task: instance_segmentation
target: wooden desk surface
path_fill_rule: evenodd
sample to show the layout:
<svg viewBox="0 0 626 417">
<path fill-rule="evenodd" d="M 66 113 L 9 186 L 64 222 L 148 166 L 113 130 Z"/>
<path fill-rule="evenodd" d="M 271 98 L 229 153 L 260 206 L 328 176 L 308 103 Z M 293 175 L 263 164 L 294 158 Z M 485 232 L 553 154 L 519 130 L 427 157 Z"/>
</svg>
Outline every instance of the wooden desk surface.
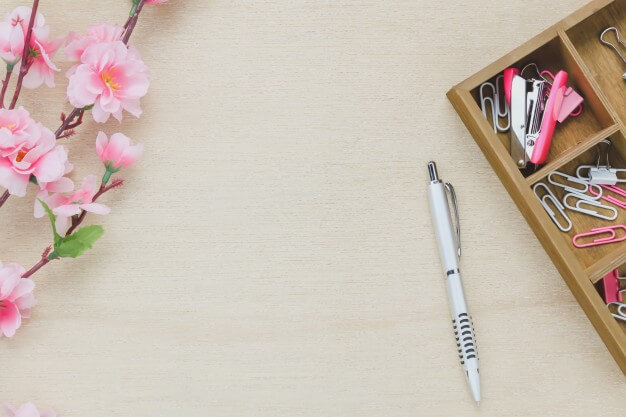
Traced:
<svg viewBox="0 0 626 417">
<path fill-rule="evenodd" d="M 55 408 L 62 417 L 147 416 L 313 416 L 623 416 L 626 384 L 618 368 L 448 102 L 444 93 L 453 85 L 586 3 L 582 0 L 544 1 L 441 1 L 171 0 L 169 5 L 147 9 L 133 38 L 152 71 L 152 87 L 140 121 L 128 117 L 122 131 L 146 145 L 143 161 L 125 175 L 129 185 L 106 198 L 114 213 L 104 218 L 89 217 L 105 226 L 106 234 L 91 253 L 75 261 L 54 262 L 36 275 L 38 306 L 15 338 L 0 340 L 3 352 L 0 402 L 31 401 Z M 436 158 L 442 175 L 455 184 L 459 195 L 464 253 L 462 267 L 479 343 L 483 394 L 480 410 L 474 407 L 458 363 L 426 200 L 426 161 Z M 10 200 L 0 213 L 0 259 L 32 265 L 50 238 L 45 220 L 32 221 L 32 192 L 28 198 Z M 128 1 L 41 1 L 41 10 L 58 35 L 66 28 L 79 31 L 98 21 L 123 22 Z M 116 121 L 103 126 L 89 120 L 68 143 L 80 177 L 96 167 L 94 146 L 96 131 L 118 132 Z M 29 93 L 23 101 L 38 119 L 53 127 L 63 103 L 63 88 Z M 1 4 L 2 14 L 27 1 L 8 0 Z M 67 85 L 61 73 L 56 82 Z"/>
</svg>

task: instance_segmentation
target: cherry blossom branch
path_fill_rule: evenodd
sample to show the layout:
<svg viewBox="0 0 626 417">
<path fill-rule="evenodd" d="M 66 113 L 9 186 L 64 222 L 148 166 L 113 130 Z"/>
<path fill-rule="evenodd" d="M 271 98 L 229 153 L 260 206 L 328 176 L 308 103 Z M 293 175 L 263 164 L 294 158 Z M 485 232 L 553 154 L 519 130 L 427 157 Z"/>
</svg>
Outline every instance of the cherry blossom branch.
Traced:
<svg viewBox="0 0 626 417">
<path fill-rule="evenodd" d="M 32 64 L 32 60 L 29 60 L 30 50 L 30 41 L 32 36 L 33 28 L 39 3 L 39 0 L 34 0 L 33 3 L 30 19 L 25 40 L 24 49 L 22 55 L 22 61 L 15 91 L 9 109 L 14 109 L 20 94 L 24 77 L 26 76 Z"/>
<path fill-rule="evenodd" d="M 114 179 L 110 185 L 102 184 L 99 189 L 97 193 L 93 196 L 92 202 L 94 202 L 103 194 L 115 188 L 121 187 L 124 182 L 122 179 Z M 79 216 L 72 217 L 72 223 L 65 236 L 68 236 L 82 223 L 86 216 L 87 212 L 84 210 L 82 210 Z"/>
<path fill-rule="evenodd" d="M 8 190 L 6 190 L 2 195 L 0 198 L 0 207 L 2 207 L 6 201 L 7 201 L 10 196 L 10 194 Z"/>
<path fill-rule="evenodd" d="M 146 0 L 140 0 L 136 7 L 135 11 L 132 16 L 130 16 L 124 26 L 125 30 L 124 35 L 122 39 L 123 43 L 127 45 L 139 19 L 139 16 L 142 10 Z M 62 124 L 55 133 L 57 140 L 65 136 L 62 136 L 64 131 L 72 128 L 73 127 L 68 127 L 79 114 L 82 116 L 83 109 L 74 108 L 72 112 L 66 117 Z"/>
<path fill-rule="evenodd" d="M 85 111 L 84 109 L 75 108 L 70 114 L 67 118 L 64 113 L 61 114 L 61 118 L 62 122 L 61 126 L 55 131 L 55 135 L 57 139 L 67 137 L 62 134 L 67 130 L 74 129 L 82 123 L 83 116 Z M 72 122 L 78 115 L 78 120 L 72 124 Z"/>
<path fill-rule="evenodd" d="M 131 17 L 128 23 L 123 39 L 122 39 L 125 44 L 128 44 L 129 40 L 136 25 L 140 14 L 145 3 L 145 0 L 140 0 L 136 8 L 134 13 Z"/>
<path fill-rule="evenodd" d="M 41 255 L 41 259 L 32 267 L 22 275 L 22 278 L 28 278 L 31 276 L 44 266 L 54 259 L 61 259 L 53 256 L 51 259 L 50 255 L 52 252 L 52 247 L 48 246 Z M 94 196 L 92 201 L 94 202 L 102 195 L 108 191 L 123 185 L 124 181 L 121 179 L 114 179 L 110 185 L 102 184 L 98 192 Z M 72 218 L 72 223 L 65 236 L 68 236 L 73 233 L 76 228 L 82 223 L 86 216 L 87 212 L 83 210 L 80 215 Z"/>
<path fill-rule="evenodd" d="M 9 71 L 9 66 L 7 66 L 7 72 L 4 80 L 3 81 L 2 89 L 0 93 L 0 108 L 4 108 L 4 105 L 5 97 L 9 83 L 10 79 L 12 75 L 12 66 L 11 64 L 11 68 Z"/>
<path fill-rule="evenodd" d="M 22 275 L 22 278 L 28 278 L 52 260 L 49 258 L 49 254 L 50 254 L 52 249 L 49 245 L 44 251 L 41 256 L 41 258 L 39 262 L 38 262 L 31 268 Z"/>
</svg>

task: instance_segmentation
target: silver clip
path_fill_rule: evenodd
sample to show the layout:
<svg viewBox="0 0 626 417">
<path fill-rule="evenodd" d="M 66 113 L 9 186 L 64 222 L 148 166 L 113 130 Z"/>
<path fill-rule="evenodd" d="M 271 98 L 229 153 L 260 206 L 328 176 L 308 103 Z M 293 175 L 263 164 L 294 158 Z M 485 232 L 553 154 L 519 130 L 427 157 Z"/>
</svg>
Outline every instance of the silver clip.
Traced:
<svg viewBox="0 0 626 417">
<path fill-rule="evenodd" d="M 495 78 L 495 83 L 487 82 L 481 84 L 479 91 L 479 95 L 482 113 L 487 120 L 489 120 L 487 107 L 489 107 L 494 132 L 505 132 L 509 130 L 510 126 L 510 111 L 509 106 L 504 96 L 504 79 L 503 74 Z M 508 121 L 505 126 L 500 125 L 500 118 L 504 118 Z M 486 94 L 487 88 L 491 88 L 491 92 Z M 502 85 L 502 89 L 500 89 L 500 85 Z"/>
<path fill-rule="evenodd" d="M 626 44 L 622 41 L 619 30 L 615 27 L 609 27 L 603 31 L 600 36 L 600 41 L 607 46 L 611 47 L 623 61 L 626 65 L 626 56 L 618 46 L 619 44 L 622 48 L 626 48 Z M 614 31 L 617 41 L 617 45 L 605 39 L 606 33 Z M 622 78 L 626 80 L 626 73 L 622 74 Z"/>
<path fill-rule="evenodd" d="M 618 216 L 618 212 L 615 208 L 603 204 L 598 201 L 591 199 L 589 196 L 578 193 L 569 193 L 564 196 L 563 202 L 564 206 L 569 209 L 578 212 L 602 219 L 607 220 L 615 220 Z M 614 213 L 610 216 L 608 216 L 600 213 L 596 210 L 583 208 L 584 205 L 595 207 Z M 572 197 L 578 200 L 574 206 L 570 205 L 567 200 Z"/>
<path fill-rule="evenodd" d="M 596 165 L 581 165 L 577 168 L 576 173 L 577 177 L 593 185 L 615 185 L 618 183 L 626 183 L 626 178 L 619 178 L 619 173 L 626 173 L 626 169 L 620 169 L 612 168 L 610 164 L 610 150 L 612 143 L 609 139 L 605 139 L 598 143 L 598 156 Z M 601 147 L 603 145 L 607 145 L 606 152 L 603 154 Z M 605 158 L 605 164 L 601 166 L 601 162 L 603 155 Z M 585 170 L 587 173 L 586 177 L 584 174 Z"/>
<path fill-rule="evenodd" d="M 446 189 L 450 195 L 454 211 L 455 217 L 456 226 L 457 242 L 457 246 L 458 256 L 461 257 L 461 244 L 460 225 L 460 221 L 458 207 L 456 194 L 453 186 L 449 183 L 445 183 Z"/>
<path fill-rule="evenodd" d="M 555 225 L 563 232 L 569 232 L 572 228 L 572 222 L 565 212 L 563 206 L 546 184 L 539 182 L 533 187 L 533 191 L 536 197 L 538 198 L 544 209 L 550 217 Z M 548 202 L 552 203 L 563 218 L 565 219 L 566 225 L 564 226 L 560 223 L 556 216 L 556 214 L 549 205 Z M 537 190 L 541 187 L 545 189 L 546 193 L 542 198 L 539 194 Z"/>
</svg>

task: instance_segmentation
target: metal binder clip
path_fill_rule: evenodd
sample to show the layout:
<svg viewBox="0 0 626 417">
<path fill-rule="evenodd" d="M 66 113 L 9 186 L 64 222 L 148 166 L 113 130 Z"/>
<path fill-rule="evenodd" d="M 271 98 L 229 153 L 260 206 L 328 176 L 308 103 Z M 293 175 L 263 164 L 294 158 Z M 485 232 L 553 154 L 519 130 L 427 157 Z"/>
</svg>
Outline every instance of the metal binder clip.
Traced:
<svg viewBox="0 0 626 417">
<path fill-rule="evenodd" d="M 458 256 L 461 257 L 461 242 L 460 225 L 460 221 L 457 200 L 456 193 L 453 186 L 449 183 L 445 183 L 445 187 L 450 196 L 450 197 L 454 211 L 456 227 L 457 242 L 457 246 Z"/>
<path fill-rule="evenodd" d="M 620 280 L 626 280 L 626 277 L 620 277 L 620 272 L 616 269 L 604 276 L 602 280 L 603 284 L 603 298 L 608 308 L 613 305 L 617 306 L 617 313 L 612 313 L 611 311 L 612 316 L 619 320 L 626 321 L 626 304 L 623 303 L 623 294 L 626 290 L 620 290 Z"/>
<path fill-rule="evenodd" d="M 589 189 L 589 184 L 582 179 L 568 175 L 558 171 L 552 171 L 548 176 L 549 183 L 553 185 L 564 189 L 566 192 L 571 193 L 586 194 Z M 556 181 L 555 178 L 556 177 L 565 179 L 565 183 Z M 568 183 L 571 184 L 573 185 L 568 185 Z"/>
<path fill-rule="evenodd" d="M 509 106 L 504 96 L 503 87 L 501 91 L 500 86 L 504 87 L 503 74 L 495 78 L 495 84 L 490 82 L 486 82 L 481 85 L 479 91 L 481 109 L 484 116 L 489 121 L 488 112 L 489 111 L 493 127 L 495 133 L 508 131 L 510 127 L 510 113 Z M 505 118 L 507 122 L 505 126 L 500 125 L 500 118 Z M 486 91 L 490 88 L 490 92 Z"/>
<path fill-rule="evenodd" d="M 610 150 L 612 143 L 609 139 L 605 139 L 598 143 L 598 156 L 596 166 L 588 165 L 582 165 L 578 167 L 576 173 L 577 177 L 586 181 L 591 184 L 606 185 L 614 185 L 618 183 L 626 183 L 626 178 L 619 178 L 619 174 L 626 173 L 626 169 L 620 169 L 612 168 L 610 164 Z M 601 149 L 602 145 L 607 145 L 606 152 L 604 153 L 605 161 L 605 165 L 601 165 L 601 162 L 603 154 Z M 584 175 L 585 171 L 588 172 L 586 176 Z"/>
<path fill-rule="evenodd" d="M 565 212 L 564 207 L 546 184 L 539 182 L 533 187 L 533 191 L 536 197 L 538 198 L 544 209 L 550 217 L 555 225 L 563 232 L 569 232 L 572 228 L 572 222 Z M 562 225 L 559 221 L 554 210 L 550 207 L 549 202 L 551 202 L 558 212 L 565 220 L 565 225 Z M 543 188 L 547 193 L 541 197 L 538 192 L 539 188 Z"/>
<path fill-rule="evenodd" d="M 569 193 L 564 196 L 563 202 L 564 206 L 569 209 L 578 212 L 602 219 L 607 220 L 614 220 L 618 217 L 618 212 L 615 208 L 603 204 L 598 201 L 589 198 L 588 196 L 577 193 Z M 584 208 L 585 205 L 599 208 L 613 213 L 609 216 L 601 213 L 596 210 Z M 574 197 L 577 200 L 574 206 L 570 205 L 567 200 Z"/>
<path fill-rule="evenodd" d="M 612 48 L 622 60 L 626 65 L 626 55 L 622 52 L 621 48 L 626 48 L 626 44 L 622 41 L 619 30 L 615 27 L 609 27 L 603 31 L 600 36 L 600 41 L 604 44 Z M 615 44 L 605 39 L 606 35 L 610 32 L 615 32 L 616 39 L 618 44 Z M 623 79 L 626 80 L 626 72 L 622 76 Z"/>
<path fill-rule="evenodd" d="M 626 240 L 626 226 L 622 225 L 615 225 L 599 228 L 595 228 L 588 232 L 576 235 L 573 239 L 573 245 L 577 248 L 583 248 L 608 244 L 620 242 Z M 583 243 L 577 242 L 583 238 L 590 237 L 608 235 L 608 237 L 599 237 L 591 242 Z M 623 237 L 618 237 L 617 229 L 625 232 Z"/>
</svg>

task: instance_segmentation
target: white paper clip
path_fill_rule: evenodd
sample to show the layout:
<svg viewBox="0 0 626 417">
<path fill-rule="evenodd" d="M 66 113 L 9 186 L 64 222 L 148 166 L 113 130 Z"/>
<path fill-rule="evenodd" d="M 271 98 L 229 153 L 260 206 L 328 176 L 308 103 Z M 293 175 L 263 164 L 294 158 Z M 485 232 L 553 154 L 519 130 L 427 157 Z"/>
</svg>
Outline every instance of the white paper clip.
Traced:
<svg viewBox="0 0 626 417">
<path fill-rule="evenodd" d="M 574 192 L 566 194 L 563 200 L 563 203 L 565 207 L 571 210 L 585 214 L 598 218 L 606 220 L 615 220 L 618 216 L 618 211 L 613 207 L 605 205 L 596 200 L 589 198 L 589 196 Z M 584 208 L 585 205 L 602 209 L 614 213 L 610 216 L 601 213 L 596 210 Z M 574 206 L 570 205 L 567 200 L 571 198 L 575 198 L 577 200 Z"/>
<path fill-rule="evenodd" d="M 558 171 L 552 171 L 548 176 L 549 183 L 555 186 L 562 188 L 569 193 L 578 193 L 583 195 L 587 193 L 589 189 L 589 184 L 583 179 L 565 174 Z M 554 177 L 559 177 L 565 179 L 566 182 L 557 182 Z M 577 186 L 568 185 L 568 183 L 572 184 Z"/>
<path fill-rule="evenodd" d="M 538 198 L 544 209 L 550 217 L 555 225 L 563 232 L 569 232 L 572 228 L 572 222 L 565 212 L 563 206 L 546 184 L 540 182 L 533 187 L 533 191 L 536 197 Z M 565 227 L 559 221 L 554 210 L 550 206 L 547 202 L 551 202 L 559 213 L 565 220 Z M 541 197 L 538 192 L 538 188 L 545 188 L 546 194 Z"/>
<path fill-rule="evenodd" d="M 490 114 L 494 132 L 507 132 L 510 128 L 510 112 L 509 105 L 504 96 L 504 79 L 503 74 L 495 78 L 495 83 L 487 82 L 483 83 L 479 89 L 479 94 L 481 109 L 484 117 L 489 121 L 488 112 Z M 506 125 L 501 126 L 499 118 L 503 118 L 507 120 Z M 500 85 L 502 85 L 502 89 L 500 89 Z M 491 91 L 486 91 L 491 88 Z"/>
<path fill-rule="evenodd" d="M 608 302 L 607 307 L 613 306 L 611 305 L 617 306 L 616 313 L 613 313 L 611 310 L 611 315 L 615 318 L 622 321 L 626 322 L 626 304 L 617 302 L 612 302 L 614 303 L 609 303 Z"/>
</svg>

